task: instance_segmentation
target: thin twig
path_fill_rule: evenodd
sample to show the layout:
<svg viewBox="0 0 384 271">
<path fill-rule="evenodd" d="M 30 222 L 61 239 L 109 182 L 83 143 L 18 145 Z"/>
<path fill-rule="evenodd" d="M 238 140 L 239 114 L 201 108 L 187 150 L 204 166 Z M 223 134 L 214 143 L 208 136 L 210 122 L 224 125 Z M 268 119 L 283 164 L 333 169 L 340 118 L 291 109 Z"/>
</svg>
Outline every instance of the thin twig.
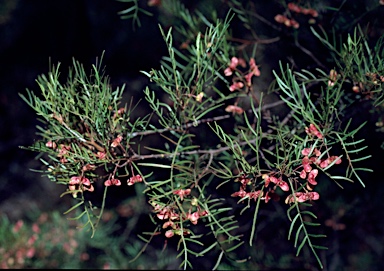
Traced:
<svg viewBox="0 0 384 271">
<path fill-rule="evenodd" d="M 169 127 L 161 129 L 153 130 L 138 132 L 131 133 L 127 135 L 127 136 L 131 138 L 139 136 L 151 135 L 152 134 L 163 133 L 169 131 L 183 129 L 187 129 L 193 127 L 195 127 L 203 123 L 204 123 L 226 119 L 230 117 L 229 113 L 228 115 L 226 115 L 210 118 L 200 120 L 190 123 L 188 123 L 183 126 L 179 128 L 175 127 L 173 128 Z"/>
<path fill-rule="evenodd" d="M 313 55 L 311 51 L 310 51 L 304 47 L 298 42 L 297 37 L 295 40 L 295 45 L 306 54 L 312 58 L 316 63 L 318 65 L 324 69 L 327 69 L 326 66 L 321 63 L 320 60 L 319 60 Z"/>
</svg>

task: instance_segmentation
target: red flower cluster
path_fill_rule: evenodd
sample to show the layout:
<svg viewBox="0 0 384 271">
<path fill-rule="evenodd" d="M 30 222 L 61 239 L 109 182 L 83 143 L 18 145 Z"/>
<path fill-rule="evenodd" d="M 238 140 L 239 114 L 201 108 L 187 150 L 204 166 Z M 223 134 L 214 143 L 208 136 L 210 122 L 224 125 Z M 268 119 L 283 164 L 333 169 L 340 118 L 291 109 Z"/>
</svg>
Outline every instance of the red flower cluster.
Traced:
<svg viewBox="0 0 384 271">
<path fill-rule="evenodd" d="M 94 192 L 94 188 L 89 179 L 85 177 L 81 176 L 73 176 L 69 182 L 68 183 L 69 187 L 68 187 L 70 191 L 74 191 L 72 193 L 73 197 L 77 198 L 77 194 L 78 190 Z"/>
<path fill-rule="evenodd" d="M 111 144 L 111 147 L 117 147 L 119 145 L 123 138 L 122 135 L 118 135 L 113 141 Z"/>
<path fill-rule="evenodd" d="M 181 189 L 173 191 L 173 194 L 178 195 L 180 196 L 180 200 L 183 201 L 184 197 L 185 196 L 189 195 L 191 191 L 191 189 Z"/>
<path fill-rule="evenodd" d="M 333 87 L 337 79 L 338 75 L 337 71 L 336 71 L 333 69 L 332 69 L 329 74 L 328 86 L 332 87 L 332 85 Z"/>
<path fill-rule="evenodd" d="M 274 18 L 276 22 L 281 23 L 288 27 L 292 27 L 296 29 L 299 28 L 300 25 L 299 24 L 296 20 L 292 19 L 290 19 L 287 17 L 283 15 L 279 14 L 277 14 Z"/>
<path fill-rule="evenodd" d="M 240 81 L 236 81 L 238 82 L 233 82 L 233 84 L 229 87 L 231 88 L 229 88 L 231 92 L 235 91 L 236 90 L 240 90 L 244 87 L 244 83 Z"/>
<path fill-rule="evenodd" d="M 288 196 L 285 201 L 287 204 L 295 202 L 304 202 L 310 200 L 318 200 L 320 196 L 317 192 L 311 192 L 313 186 L 317 185 L 317 181 L 315 179 L 318 174 L 318 169 L 312 169 L 311 164 L 315 164 L 323 168 L 328 165 L 329 161 L 333 161 L 337 159 L 337 163 L 341 163 L 341 159 L 336 156 L 332 156 L 328 158 L 324 159 L 318 159 L 322 155 L 321 151 L 316 148 L 304 148 L 301 153 L 304 157 L 302 160 L 302 165 L 303 169 L 300 173 L 300 178 L 307 179 L 307 183 L 306 187 L 305 192 L 296 192 Z"/>
<path fill-rule="evenodd" d="M 121 185 L 121 181 L 119 179 L 111 178 L 113 179 L 109 179 L 104 182 L 105 187 L 106 186 L 110 186 L 114 185 L 115 186 L 119 186 Z"/>
<path fill-rule="evenodd" d="M 240 198 L 248 197 L 255 200 L 260 197 L 263 201 L 264 199 L 266 203 L 271 199 L 278 200 L 279 198 L 278 194 L 274 192 L 278 186 L 279 187 L 284 191 L 289 191 L 289 187 L 288 183 L 284 181 L 280 178 L 277 178 L 273 176 L 269 176 L 268 174 L 264 174 L 262 177 L 265 183 L 264 182 L 264 187 L 266 188 L 272 183 L 274 184 L 273 188 L 266 192 L 264 197 L 264 192 L 263 190 L 259 190 L 250 192 L 246 192 L 246 186 L 252 184 L 251 179 L 247 178 L 244 174 L 235 180 L 241 183 L 240 190 L 234 193 L 230 195 L 233 197 L 242 197 Z"/>
<path fill-rule="evenodd" d="M 175 209 L 169 206 L 167 206 L 163 207 L 156 203 L 154 205 L 154 211 L 157 212 L 157 217 L 162 220 L 170 219 L 171 220 L 175 220 L 179 218 L 179 214 L 175 211 Z"/>
<path fill-rule="evenodd" d="M 265 183 L 264 184 L 265 187 L 268 187 L 270 183 L 271 183 L 275 184 L 273 188 L 266 193 L 264 199 L 266 203 L 271 199 L 278 200 L 280 198 L 277 193 L 275 193 L 276 188 L 279 187 L 284 191 L 286 192 L 289 191 L 289 187 L 288 183 L 282 180 L 280 176 L 280 178 L 277 178 L 273 176 L 269 176 L 268 174 L 264 174 L 262 177 Z"/>
<path fill-rule="evenodd" d="M 257 66 L 255 61 L 254 58 L 252 58 L 249 60 L 250 70 L 244 77 L 246 80 L 247 86 L 250 87 L 252 83 L 251 80 L 253 76 L 260 76 L 260 71 Z"/>
<path fill-rule="evenodd" d="M 105 186 L 119 186 L 121 185 L 121 181 L 119 179 L 115 178 L 113 178 L 106 180 L 104 183 Z M 128 187 L 138 182 L 142 182 L 143 180 L 141 176 L 139 175 L 135 175 L 127 180 Z"/>
<path fill-rule="evenodd" d="M 65 157 L 67 153 L 71 150 L 71 146 L 62 144 L 60 144 L 59 154 L 57 155 L 60 159 L 61 164 L 62 163 L 65 163 L 69 161 Z"/>
<path fill-rule="evenodd" d="M 265 174 L 261 177 L 264 179 L 265 183 L 265 187 L 268 187 L 271 182 L 275 184 L 275 187 L 278 186 L 284 191 L 289 191 L 289 185 L 284 181 L 280 178 L 279 179 L 273 176 L 269 176 L 266 174 Z"/>
<path fill-rule="evenodd" d="M 251 192 L 247 192 L 241 187 L 240 186 L 240 190 L 230 195 L 233 197 L 239 196 L 239 197 L 243 198 L 247 196 L 252 199 L 256 200 L 259 196 L 263 196 L 263 191 L 261 190 L 259 190 Z"/>
<path fill-rule="evenodd" d="M 48 141 L 45 145 L 49 148 L 56 149 L 57 145 L 56 143 L 52 141 Z"/>
<path fill-rule="evenodd" d="M 45 143 L 46 147 L 50 148 L 57 151 L 58 152 L 57 157 L 60 158 L 60 162 L 63 163 L 69 162 L 68 161 L 66 157 L 68 153 L 71 149 L 71 147 L 70 145 L 60 144 L 58 149 L 57 150 L 57 146 L 56 142 L 52 141 L 49 141 Z"/>
<path fill-rule="evenodd" d="M 325 168 L 333 162 L 335 161 L 335 164 L 339 164 L 343 161 L 340 160 L 342 159 L 337 156 L 330 156 L 324 159 L 320 159 L 317 157 L 321 156 L 321 152 L 317 149 L 315 148 L 311 154 L 311 152 L 312 148 L 305 148 L 301 152 L 304 157 L 302 161 L 303 170 L 301 171 L 300 176 L 303 179 L 307 178 L 308 183 L 312 185 L 317 185 L 317 183 L 315 179 L 318 174 L 318 170 L 316 169 L 312 169 L 311 164 L 313 163 L 322 168 Z M 312 154 L 316 154 L 313 157 Z"/>
<path fill-rule="evenodd" d="M 304 202 L 310 200 L 318 200 L 319 198 L 319 194 L 316 192 L 297 192 L 293 194 L 288 196 L 285 201 L 285 203 L 292 203 L 296 201 L 299 202 Z"/>
<path fill-rule="evenodd" d="M 128 186 L 130 186 L 138 182 L 142 182 L 143 180 L 141 176 L 140 175 L 136 175 L 134 176 L 130 178 L 129 178 L 127 182 Z"/>
<path fill-rule="evenodd" d="M 191 221 L 192 224 L 196 225 L 198 221 L 199 218 L 205 216 L 209 215 L 207 214 L 209 213 L 205 210 L 200 210 L 199 206 L 198 208 L 199 210 L 192 213 L 191 212 L 190 210 L 188 214 L 187 215 L 187 219 Z"/>
<path fill-rule="evenodd" d="M 313 17 L 318 17 L 318 13 L 317 11 L 313 9 L 309 9 L 301 7 L 293 3 L 288 3 L 288 9 L 294 12 L 299 13 L 306 15 L 311 15 Z"/>
<path fill-rule="evenodd" d="M 157 214 L 155 215 L 161 220 L 167 220 L 162 227 L 164 229 L 171 227 L 172 229 L 166 231 L 165 234 L 166 237 L 169 238 L 175 235 L 179 235 L 183 234 L 185 235 L 191 233 L 186 229 L 182 232 L 178 223 L 175 222 L 182 220 L 184 221 L 189 220 L 193 225 L 197 224 L 200 217 L 208 216 L 208 212 L 206 210 L 202 210 L 198 205 L 196 211 L 192 212 L 191 208 L 186 215 L 180 215 L 177 208 L 173 207 L 169 205 L 165 206 L 162 206 L 157 203 L 153 203 L 154 210 Z M 183 201 L 183 197 L 190 194 L 190 189 L 181 189 L 173 192 L 173 194 L 181 196 L 180 197 Z"/>
<path fill-rule="evenodd" d="M 309 15 L 313 17 L 318 17 L 318 13 L 316 10 L 312 9 L 309 8 L 309 9 L 301 7 L 293 3 L 288 3 L 288 5 L 287 6 L 289 10 L 294 12 L 299 13 L 306 15 Z M 283 24 L 288 27 L 292 27 L 296 29 L 300 27 L 299 23 L 294 19 L 293 18 L 289 18 L 284 15 L 280 14 L 277 14 L 274 19 L 275 19 L 276 22 Z M 312 19 L 311 19 L 312 21 L 314 20 Z"/>
<path fill-rule="evenodd" d="M 323 134 L 320 132 L 318 130 L 315 125 L 311 123 L 309 127 L 310 128 L 306 127 L 305 126 L 305 130 L 308 135 L 313 135 L 317 136 L 320 140 L 321 139 L 323 138 Z"/>
<path fill-rule="evenodd" d="M 101 160 L 107 159 L 106 158 L 106 153 L 104 152 L 98 151 L 96 155 L 97 158 Z"/>
<path fill-rule="evenodd" d="M 234 181 L 239 181 L 241 184 L 239 191 L 236 192 L 230 195 L 233 197 L 239 197 L 243 198 L 247 196 L 251 199 L 253 199 L 256 201 L 257 198 L 263 196 L 263 191 L 261 190 L 256 191 L 248 192 L 245 191 L 247 185 L 251 184 L 251 179 L 247 178 L 247 176 L 243 174 L 238 178 Z"/>
<path fill-rule="evenodd" d="M 228 105 L 225 109 L 225 111 L 231 113 L 235 114 L 239 114 L 241 115 L 244 111 L 244 109 L 238 106 L 234 105 Z"/>
<path fill-rule="evenodd" d="M 225 70 L 224 72 L 225 76 L 231 76 L 236 69 L 238 65 L 243 66 L 241 67 L 246 67 L 246 63 L 245 63 L 244 59 L 235 57 L 232 57 L 229 65 Z"/>
<path fill-rule="evenodd" d="M 232 92 L 236 90 L 241 90 L 244 86 L 244 82 L 248 88 L 252 85 L 252 77 L 255 76 L 260 76 L 260 71 L 256 63 L 254 58 L 249 59 L 249 67 L 250 65 L 248 72 L 242 77 L 244 78 L 234 78 L 233 81 L 232 85 L 230 87 L 230 91 Z M 229 65 L 224 71 L 225 76 L 230 76 L 234 73 L 233 72 L 237 70 L 237 66 L 239 66 L 239 65 L 244 68 L 246 67 L 246 63 L 244 59 L 235 57 L 232 57 Z"/>
</svg>

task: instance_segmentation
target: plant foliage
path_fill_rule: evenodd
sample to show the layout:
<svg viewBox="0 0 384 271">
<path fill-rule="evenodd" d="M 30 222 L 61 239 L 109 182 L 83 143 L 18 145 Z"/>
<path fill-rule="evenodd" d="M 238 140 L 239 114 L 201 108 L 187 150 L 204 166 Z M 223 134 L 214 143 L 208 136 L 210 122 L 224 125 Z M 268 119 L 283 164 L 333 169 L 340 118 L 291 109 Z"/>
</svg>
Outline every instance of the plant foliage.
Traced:
<svg viewBox="0 0 384 271">
<path fill-rule="evenodd" d="M 193 268 L 194 259 L 214 253 L 217 260 L 210 268 L 217 269 L 225 258 L 234 259 L 241 246 L 252 246 L 256 238 L 260 212 L 275 200 L 285 208 L 288 222 L 288 239 L 292 241 L 298 256 L 306 247 L 311 251 L 319 266 L 323 266 L 320 253 L 327 248 L 322 245 L 325 237 L 313 206 L 328 197 L 317 186 L 318 182 L 332 182 L 341 187 L 344 183 L 357 181 L 364 187 L 362 173 L 372 171 L 360 164 L 371 157 L 364 152 L 366 146 L 359 132 L 365 123 L 352 127 L 351 120 L 346 113 L 353 104 L 361 102 L 360 96 L 373 101 L 373 107 L 383 103 L 383 36 L 371 48 L 362 29 L 359 25 L 339 44 L 328 36 L 332 33 L 316 25 L 301 26 L 294 16 L 312 16 L 313 22 L 319 15 L 315 9 L 290 3 L 279 7 L 286 12 L 269 21 L 256 12 L 252 1 L 227 1 L 225 15 L 189 10 L 179 1 L 149 1 L 160 6 L 181 23 L 169 28 L 158 25 L 169 53 L 161 59 L 160 68 L 142 72 L 151 82 L 143 91 L 146 103 L 151 110 L 135 118 L 130 115 L 142 105 L 121 104 L 124 86 L 113 90 L 99 60 L 89 72 L 75 59 L 66 82 L 62 82 L 58 65 L 47 74 L 38 77 L 39 92 L 27 91 L 27 95 L 21 95 L 25 102 L 34 109 L 43 124 L 38 127 L 39 140 L 27 149 L 38 152 L 44 168 L 41 172 L 54 182 L 67 188 L 62 196 L 72 195 L 75 203 L 65 214 L 76 213 L 71 219 L 83 221 L 83 227 L 91 228 L 91 237 L 97 232 L 108 197 L 113 197 L 114 186 L 127 186 L 137 195 L 142 193 L 146 198 L 153 231 L 141 233 L 140 238 L 147 243 L 138 255 L 143 254 L 148 244 L 160 235 L 168 239 L 177 239 L 176 246 L 181 269 Z M 258 47 L 279 41 L 275 38 L 261 39 L 254 28 L 261 23 L 266 24 L 278 33 L 284 26 L 292 38 L 291 43 L 313 61 L 314 68 L 305 68 L 280 60 L 269 83 L 269 87 L 260 91 L 259 86 L 264 70 L 259 64 Z M 299 43 L 298 35 L 303 27 L 333 55 L 334 61 L 328 69 L 308 50 Z M 133 5 L 119 13 L 139 24 L 139 12 L 150 14 L 137 1 L 124 1 Z M 232 23 L 245 28 L 241 36 L 232 34 Z M 249 231 L 243 232 L 242 217 L 247 217 Z M 275 97 L 277 101 L 271 102 L 270 97 Z M 279 114 L 271 113 L 279 108 Z M 247 256 L 235 260 L 245 260 Z"/>
</svg>

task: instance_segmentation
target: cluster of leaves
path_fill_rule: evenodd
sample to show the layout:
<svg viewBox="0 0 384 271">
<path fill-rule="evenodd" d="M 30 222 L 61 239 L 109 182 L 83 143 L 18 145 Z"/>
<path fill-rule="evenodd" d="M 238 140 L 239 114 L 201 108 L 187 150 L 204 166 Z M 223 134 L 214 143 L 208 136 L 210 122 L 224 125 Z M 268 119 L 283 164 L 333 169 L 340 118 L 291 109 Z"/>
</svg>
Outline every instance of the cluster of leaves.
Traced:
<svg viewBox="0 0 384 271">
<path fill-rule="evenodd" d="M 65 84 L 60 83 L 59 69 L 54 67 L 49 74 L 37 79 L 42 94 L 37 95 L 30 91 L 22 97 L 42 119 L 43 126 L 38 127 L 41 139 L 28 149 L 38 152 L 45 167 L 43 173 L 56 183 L 68 187 L 64 195 L 72 195 L 77 202 L 66 213 L 81 209 L 73 219 L 83 221 L 95 235 L 110 189 L 125 185 L 147 198 L 149 214 L 154 224 L 154 232 L 144 232 L 141 238 L 148 244 L 159 235 L 178 239 L 177 248 L 183 269 L 192 268 L 192 256 L 201 257 L 213 252 L 217 253 L 217 261 L 213 269 L 219 266 L 224 256 L 232 259 L 237 248 L 247 243 L 252 247 L 257 229 L 259 211 L 272 200 L 285 199 L 287 217 L 290 222 L 288 238 L 293 238 L 298 255 L 307 245 L 322 268 L 319 252 L 324 249 L 318 238 L 326 236 L 318 231 L 317 215 L 310 210 L 315 201 L 327 197 L 316 190 L 319 177 L 342 186 L 341 181 L 358 181 L 364 186 L 360 173 L 371 170 L 355 164 L 370 157 L 360 154 L 366 147 L 363 139 L 357 139 L 362 125 L 351 129 L 350 120 L 344 118 L 345 109 L 355 101 L 350 85 L 358 86 L 358 93 L 375 101 L 375 105 L 382 104 L 383 66 L 382 38 L 371 51 L 362 31 L 356 30 L 339 49 L 330 40 L 324 30 L 320 33 L 312 26 L 312 33 L 334 53 L 337 67 L 327 70 L 321 65 L 312 70 L 298 69 L 281 63 L 268 90 L 257 92 L 256 87 L 262 71 L 257 64 L 257 45 L 275 41 L 259 39 L 252 26 L 261 16 L 238 1 L 228 1 L 229 11 L 220 19 L 215 12 L 209 15 L 196 11 L 192 13 L 179 1 L 167 0 L 160 5 L 184 23 L 167 30 L 160 27 L 168 52 L 158 69 L 143 72 L 152 83 L 143 90 L 150 112 L 134 119 L 130 116 L 137 106 L 120 104 L 124 87 L 113 90 L 99 63 L 95 63 L 89 77 L 81 64 L 75 61 Z M 231 24 L 236 16 L 252 38 L 248 43 L 231 35 Z M 247 216 L 253 211 L 248 234 L 241 230 L 235 210 L 239 210 L 239 216 Z M 137 1 L 131 1 L 134 5 L 121 13 L 135 19 L 140 9 Z M 310 12 L 314 18 L 316 10 L 288 4 L 286 12 Z M 282 117 L 271 115 L 270 109 L 285 105 Z M 264 102 L 269 95 L 276 95 L 280 100 L 272 104 Z M 314 56 L 296 40 L 295 44 L 307 55 Z M 151 145 L 142 145 L 153 137 L 158 139 Z M 91 195 L 97 193 L 102 199 L 95 202 Z M 298 25 L 290 31 L 299 31 Z"/>
</svg>

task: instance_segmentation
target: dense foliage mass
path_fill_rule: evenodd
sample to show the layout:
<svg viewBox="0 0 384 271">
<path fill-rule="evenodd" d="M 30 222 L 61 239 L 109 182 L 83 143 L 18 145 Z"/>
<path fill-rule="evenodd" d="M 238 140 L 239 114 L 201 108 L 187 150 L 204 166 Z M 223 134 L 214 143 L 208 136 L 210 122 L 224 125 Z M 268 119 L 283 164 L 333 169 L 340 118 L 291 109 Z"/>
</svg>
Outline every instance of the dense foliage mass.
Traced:
<svg viewBox="0 0 384 271">
<path fill-rule="evenodd" d="M 212 1 L 187 5 L 175 0 L 152 1 L 124 0 L 128 7 L 119 14 L 124 18 L 131 19 L 137 31 L 146 31 L 140 28 L 140 18 L 155 12 L 159 20 L 159 28 L 168 52 L 157 68 L 141 72 L 150 80 L 143 90 L 143 101 L 133 98 L 129 103 L 122 102 L 125 86 L 113 88 L 103 67 L 102 55 L 90 69 L 75 60 L 66 80 L 60 77 L 60 65 L 53 66 L 50 73 L 36 79 L 40 91 L 29 91 L 21 97 L 37 114 L 41 122 L 36 143 L 26 149 L 38 152 L 45 169 L 40 171 L 52 181 L 66 188 L 61 197 L 73 197 L 73 206 L 66 213 L 83 227 L 91 230 L 89 236 L 97 238 L 107 220 L 109 200 L 123 190 L 132 210 L 127 223 L 128 232 L 135 228 L 144 244 L 136 256 L 145 255 L 147 247 L 155 241 L 177 250 L 176 258 L 181 269 L 198 267 L 213 269 L 235 266 L 269 267 L 260 249 L 259 236 L 270 226 L 271 244 L 288 237 L 298 257 L 305 257 L 308 265 L 277 257 L 282 266 L 322 268 L 328 252 L 324 243 L 327 237 L 323 226 L 318 220 L 319 202 L 333 201 L 326 189 L 332 184 L 341 189 L 346 182 L 356 182 L 356 198 L 365 185 L 365 180 L 372 170 L 368 166 L 371 156 L 366 150 L 366 142 L 361 132 L 366 122 L 356 120 L 356 105 L 368 103 L 380 123 L 382 116 L 384 73 L 384 34 L 375 32 L 376 24 L 368 24 L 360 17 L 348 19 L 343 7 L 308 1 L 291 2 L 271 1 L 262 4 L 257 1 Z M 382 9 L 380 1 L 363 3 L 366 12 Z M 130 219 L 137 222 L 143 215 L 148 216 L 145 226 L 129 224 Z M 210 258 L 208 265 L 198 266 L 200 257 Z M 262 16 L 265 9 L 274 10 L 273 16 Z M 264 250 L 273 249 L 266 244 Z"/>
</svg>

